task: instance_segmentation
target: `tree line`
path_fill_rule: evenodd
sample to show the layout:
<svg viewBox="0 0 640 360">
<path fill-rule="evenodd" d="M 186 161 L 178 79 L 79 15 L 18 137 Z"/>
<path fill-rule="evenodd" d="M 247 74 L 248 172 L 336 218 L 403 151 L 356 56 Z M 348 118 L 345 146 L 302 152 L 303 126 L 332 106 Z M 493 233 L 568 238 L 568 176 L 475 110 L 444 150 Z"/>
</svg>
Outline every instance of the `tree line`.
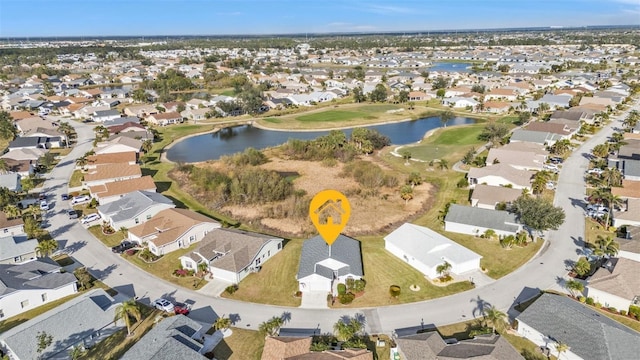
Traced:
<svg viewBox="0 0 640 360">
<path fill-rule="evenodd" d="M 299 160 L 322 161 L 322 160 L 333 159 L 345 162 L 352 160 L 358 155 L 365 154 L 369 154 L 386 146 L 390 145 L 390 139 L 384 135 L 375 130 L 364 128 L 354 128 L 349 138 L 343 131 L 335 130 L 324 136 L 311 140 L 305 140 L 291 139 L 281 147 L 284 155 L 292 159 Z"/>
</svg>

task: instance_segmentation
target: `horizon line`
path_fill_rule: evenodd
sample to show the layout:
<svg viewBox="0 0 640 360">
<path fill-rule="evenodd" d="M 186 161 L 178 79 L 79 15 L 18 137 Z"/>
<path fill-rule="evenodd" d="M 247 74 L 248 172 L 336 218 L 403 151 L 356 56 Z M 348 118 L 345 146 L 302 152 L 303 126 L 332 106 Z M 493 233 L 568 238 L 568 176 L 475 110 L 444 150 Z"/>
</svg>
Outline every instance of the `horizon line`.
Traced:
<svg viewBox="0 0 640 360">
<path fill-rule="evenodd" d="M 626 25 L 593 25 L 567 26 L 557 25 L 539 26 L 484 28 L 440 29 L 432 30 L 408 30 L 354 31 L 326 32 L 303 32 L 281 33 L 253 33 L 205 34 L 165 34 L 143 35 L 138 34 L 120 35 L 49 35 L 43 36 L 39 35 L 23 36 L 0 36 L 6 40 L 17 40 L 34 38 L 43 39 L 72 38 L 98 38 L 102 39 L 109 38 L 129 38 L 133 39 L 137 38 L 188 37 L 265 37 L 282 37 L 321 36 L 358 35 L 389 35 L 458 32 L 464 33 L 477 32 L 508 31 L 554 31 L 605 28 L 613 29 L 614 28 L 640 28 L 640 24 L 628 24 Z"/>
</svg>

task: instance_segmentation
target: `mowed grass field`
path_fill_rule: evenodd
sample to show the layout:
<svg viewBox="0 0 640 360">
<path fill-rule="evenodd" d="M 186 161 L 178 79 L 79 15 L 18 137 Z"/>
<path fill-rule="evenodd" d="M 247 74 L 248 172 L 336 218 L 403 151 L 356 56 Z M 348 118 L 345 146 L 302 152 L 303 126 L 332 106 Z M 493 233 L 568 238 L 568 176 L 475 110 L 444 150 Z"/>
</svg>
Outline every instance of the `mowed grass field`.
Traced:
<svg viewBox="0 0 640 360">
<path fill-rule="evenodd" d="M 486 125 L 485 123 L 480 123 L 471 125 L 448 128 L 440 128 L 436 130 L 429 136 L 416 145 L 404 147 L 411 152 L 412 158 L 427 161 L 438 159 L 446 159 L 451 165 L 455 162 L 459 161 L 469 149 L 473 148 L 477 149 L 487 142 L 477 139 Z"/>
</svg>

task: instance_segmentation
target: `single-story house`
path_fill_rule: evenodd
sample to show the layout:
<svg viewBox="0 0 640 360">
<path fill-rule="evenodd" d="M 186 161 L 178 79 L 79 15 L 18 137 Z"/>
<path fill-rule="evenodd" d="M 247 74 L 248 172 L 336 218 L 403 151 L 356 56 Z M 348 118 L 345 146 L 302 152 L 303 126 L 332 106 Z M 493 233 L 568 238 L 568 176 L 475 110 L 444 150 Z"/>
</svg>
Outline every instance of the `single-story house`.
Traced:
<svg viewBox="0 0 640 360">
<path fill-rule="evenodd" d="M 22 148 L 18 149 L 15 149 L 4 154 L 0 158 L 5 159 L 10 159 L 18 161 L 28 160 L 36 162 L 47 152 L 45 149 L 39 148 Z"/>
<path fill-rule="evenodd" d="M 405 223 L 385 237 L 385 249 L 400 259 L 404 261 L 425 275 L 432 279 L 438 277 L 437 267 L 446 262 L 451 265 L 451 272 L 458 275 L 463 273 L 480 269 L 480 260 L 482 256 L 466 248 L 438 233 L 428 228 L 408 223 Z"/>
<path fill-rule="evenodd" d="M 479 102 L 471 98 L 459 97 L 453 97 L 449 98 L 446 98 L 442 99 L 442 104 L 446 106 L 450 106 L 454 108 L 467 108 L 465 107 L 475 108 L 480 104 Z"/>
<path fill-rule="evenodd" d="M 505 164 L 519 170 L 525 170 L 538 171 L 542 170 L 546 160 L 546 155 L 536 154 L 535 152 L 523 151 L 515 151 L 510 149 L 500 148 L 491 148 L 487 154 L 486 163 L 485 163 L 488 168 L 496 164 Z"/>
<path fill-rule="evenodd" d="M 124 124 L 140 124 L 140 120 L 138 117 L 134 116 L 124 116 L 126 117 L 121 117 L 107 121 L 103 122 L 102 125 L 108 129 L 115 126 L 120 126 Z"/>
<path fill-rule="evenodd" d="M 13 219 L 9 219 L 4 211 L 0 211 L 0 237 L 3 236 L 19 235 L 24 234 L 24 223 L 23 218 L 19 216 Z"/>
<path fill-rule="evenodd" d="M 325 350 L 321 352 L 311 352 L 310 348 L 313 339 L 309 336 L 270 336 L 265 339 L 261 360 L 293 360 L 297 359 L 301 360 L 305 359 L 312 360 L 373 360 L 373 354 L 370 350 L 364 349 L 349 348 L 342 350 Z"/>
<path fill-rule="evenodd" d="M 511 204 L 519 197 L 522 195 L 522 190 L 500 186 L 494 186 L 479 184 L 474 187 L 471 197 L 471 206 L 487 209 L 494 210 L 499 203 Z"/>
<path fill-rule="evenodd" d="M 124 166 L 129 165 L 133 165 L 137 163 L 138 154 L 134 151 L 127 152 L 109 153 L 93 155 L 87 157 L 87 164 L 83 167 L 86 169 L 94 169 L 99 166 L 110 164 L 119 164 Z"/>
<path fill-rule="evenodd" d="M 613 226 L 616 227 L 620 227 L 626 225 L 636 226 L 640 226 L 640 199 L 636 198 L 626 198 L 626 206 L 622 210 L 622 211 L 614 209 L 612 216 Z M 613 186 L 612 189 L 616 189 Z"/>
<path fill-rule="evenodd" d="M 90 195 L 97 200 L 99 204 L 104 205 L 117 200 L 131 192 L 139 190 L 152 192 L 156 192 L 157 189 L 152 177 L 148 175 L 143 177 L 120 181 L 111 182 L 100 185 L 89 187 Z"/>
<path fill-rule="evenodd" d="M 4 187 L 11 191 L 18 193 L 22 191 L 21 178 L 20 174 L 14 173 L 10 173 L 6 174 L 0 174 L 0 188 Z"/>
<path fill-rule="evenodd" d="M 259 270 L 263 263 L 267 261 L 281 250 L 283 239 L 268 235 L 233 229 L 221 229 L 213 229 L 205 235 L 197 249 L 187 255 L 180 257 L 182 268 L 197 270 L 200 263 L 206 263 L 213 277 L 236 285 L 252 272 Z"/>
<path fill-rule="evenodd" d="M 585 305 L 566 296 L 544 293 L 531 305 L 516 317 L 518 334 L 539 346 L 549 349 L 551 354 L 557 354 L 556 345 L 559 341 L 568 345 L 569 349 L 561 355 L 566 359 L 592 359 L 605 360 L 636 359 L 640 351 L 640 333 L 599 313 Z"/>
<path fill-rule="evenodd" d="M 128 229 L 128 239 L 141 245 L 147 243 L 149 250 L 156 255 L 160 256 L 181 248 L 189 247 L 190 245 L 203 239 L 208 232 L 221 227 L 221 224 L 214 220 L 201 214 L 185 209 L 170 208 L 160 211 L 148 221 Z"/>
<path fill-rule="evenodd" d="M 102 185 L 109 182 L 121 181 L 139 178 L 142 177 L 142 172 L 140 167 L 137 163 L 132 165 L 126 164 L 105 164 L 103 165 L 99 165 L 85 173 L 82 182 L 83 187 Z"/>
<path fill-rule="evenodd" d="M 77 280 L 73 274 L 61 272 L 62 268 L 55 262 L 48 258 L 41 258 L 18 264 L 0 264 L 0 283 L 4 285 L 0 289 L 0 320 L 14 316 L 52 301 L 59 299 L 77 292 L 76 284 Z"/>
<path fill-rule="evenodd" d="M 531 185 L 531 180 L 535 174 L 535 172 L 527 170 L 519 170 L 507 164 L 494 164 L 494 165 L 481 168 L 470 168 L 467 174 L 469 185 L 472 188 L 479 184 L 485 184 L 493 186 L 509 186 L 518 189 L 530 189 Z"/>
<path fill-rule="evenodd" d="M 36 255 L 35 250 L 38 245 L 38 239 L 30 239 L 25 235 L 8 235 L 10 236 L 0 235 L 0 264 L 17 264 L 36 259 Z"/>
<path fill-rule="evenodd" d="M 448 212 L 445 218 L 445 231 L 453 232 L 476 236 L 480 236 L 487 230 L 491 229 L 499 236 L 504 236 L 515 235 L 523 229 L 522 225 L 517 220 L 515 215 L 506 211 L 494 210 L 451 204 Z"/>
<path fill-rule="evenodd" d="M 34 137 L 18 137 L 9 143 L 8 148 L 9 152 L 19 149 L 49 149 L 62 146 L 62 140 L 60 136 L 52 137 L 32 136 Z"/>
<path fill-rule="evenodd" d="M 166 125 L 181 123 L 183 119 L 182 115 L 176 112 L 166 112 L 164 113 L 160 113 L 152 114 L 146 117 L 146 121 L 152 124 L 162 126 L 168 126 Z"/>
<path fill-rule="evenodd" d="M 195 121 L 206 120 L 207 118 L 207 113 L 208 113 L 213 109 L 208 108 L 204 108 L 188 109 L 181 112 L 180 114 L 182 118 L 186 118 Z"/>
<path fill-rule="evenodd" d="M 147 333 L 122 355 L 121 360 L 172 360 L 177 359 L 202 360 L 209 359 L 203 355 L 212 350 L 222 339 L 222 334 L 219 330 L 212 335 L 205 334 L 208 329 L 201 324 L 183 315 L 178 315 L 165 318 L 159 322 Z"/>
<path fill-rule="evenodd" d="M 524 129 L 530 131 L 547 132 L 558 135 L 560 139 L 570 139 L 573 135 L 577 133 L 578 128 L 571 129 L 568 125 L 547 121 L 548 122 L 535 121 L 529 123 Z"/>
<path fill-rule="evenodd" d="M 500 101 L 487 101 L 485 102 L 484 103 L 484 111 L 492 113 L 499 114 L 507 113 L 510 109 L 512 106 L 512 104 L 508 102 Z"/>
<path fill-rule="evenodd" d="M 608 168 L 615 168 L 620 171 L 623 176 L 624 180 L 631 181 L 640 182 L 640 160 L 636 159 L 631 159 L 619 158 L 612 157 L 608 163 Z"/>
<path fill-rule="evenodd" d="M 129 132 L 142 132 L 147 130 L 144 126 L 137 122 L 127 122 L 120 124 L 116 125 L 112 125 L 108 127 L 107 128 L 110 134 L 117 134 Z"/>
<path fill-rule="evenodd" d="M 586 296 L 593 298 L 595 302 L 599 303 L 606 307 L 612 307 L 621 310 L 628 311 L 631 305 L 640 306 L 640 279 L 637 275 L 640 271 L 640 262 L 622 257 L 611 258 L 589 278 L 585 290 Z"/>
<path fill-rule="evenodd" d="M 136 105 L 125 107 L 123 111 L 126 116 L 136 117 L 143 118 L 151 114 L 155 114 L 159 112 L 154 105 L 148 104 L 142 105 Z"/>
<path fill-rule="evenodd" d="M 22 177 L 27 177 L 31 175 L 35 174 L 36 167 L 37 161 L 35 160 L 16 160 L 8 158 L 5 158 L 5 163 L 7 167 L 7 171 L 12 173 L 16 173 Z"/>
<path fill-rule="evenodd" d="M 121 135 L 119 136 L 104 142 L 98 143 L 95 149 L 95 154 L 103 154 L 112 153 L 129 152 L 133 151 L 139 153 L 142 147 L 143 141 L 124 136 Z"/>
<path fill-rule="evenodd" d="M 343 283 L 349 278 L 359 279 L 364 276 L 361 250 L 359 241 L 344 235 L 339 235 L 330 247 L 320 235 L 304 241 L 302 247 L 298 272 L 296 277 L 299 284 L 299 290 L 303 292 L 309 292 L 314 291 L 330 293 L 332 292 L 334 282 Z"/>
<path fill-rule="evenodd" d="M 640 181 L 632 181 L 624 179 L 622 181 L 622 187 L 611 187 L 611 194 L 618 196 L 623 199 L 640 199 Z"/>
<path fill-rule="evenodd" d="M 175 205 L 172 200 L 159 193 L 146 191 L 137 190 L 126 194 L 120 198 L 112 202 L 97 207 L 98 212 L 103 220 L 110 224 L 113 229 L 129 228 L 145 222 L 149 220 L 159 212 L 166 209 L 175 208 Z"/>
<path fill-rule="evenodd" d="M 494 334 L 480 335 L 468 340 L 453 343 L 445 341 L 437 331 L 430 331 L 416 334 L 402 336 L 396 338 L 397 350 L 402 360 L 422 360 L 451 359 L 470 360 L 474 359 L 493 360 L 520 360 L 524 359 L 518 352 L 509 342 L 499 335 Z"/>
<path fill-rule="evenodd" d="M 50 359 L 69 359 L 69 353 L 72 348 L 78 346 L 88 349 L 124 327 L 124 322 L 114 322 L 116 308 L 119 304 L 102 289 L 96 289 L 85 293 L 59 306 L 4 332 L 0 337 L 0 345 L 5 353 L 13 360 Z M 38 353 L 38 340 L 37 336 L 41 331 L 53 337 L 51 343 Z"/>
<path fill-rule="evenodd" d="M 518 93 L 517 91 L 513 89 L 496 88 L 488 91 L 485 95 L 485 100 L 501 100 L 514 101 L 517 99 Z"/>
<path fill-rule="evenodd" d="M 562 135 L 557 134 L 546 131 L 537 131 L 521 129 L 518 129 L 513 131 L 510 138 L 510 142 L 529 142 L 541 144 L 548 146 L 552 146 L 555 142 L 564 138 Z"/>
<path fill-rule="evenodd" d="M 100 111 L 95 111 L 93 112 L 91 117 L 93 121 L 97 122 L 101 122 L 113 120 L 118 118 L 122 116 L 118 110 L 98 110 Z"/>
</svg>

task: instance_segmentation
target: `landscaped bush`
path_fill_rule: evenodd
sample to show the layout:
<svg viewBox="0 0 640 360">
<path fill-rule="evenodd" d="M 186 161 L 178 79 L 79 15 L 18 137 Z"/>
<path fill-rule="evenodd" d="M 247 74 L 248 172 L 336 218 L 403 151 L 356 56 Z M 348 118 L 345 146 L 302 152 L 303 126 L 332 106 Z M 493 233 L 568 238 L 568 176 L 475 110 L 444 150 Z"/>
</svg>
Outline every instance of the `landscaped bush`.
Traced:
<svg viewBox="0 0 640 360">
<path fill-rule="evenodd" d="M 585 303 L 586 302 L 586 298 L 583 296 L 579 296 L 578 300 L 582 303 Z"/>
<path fill-rule="evenodd" d="M 345 305 L 348 304 L 349 304 L 355 299 L 355 295 L 353 293 L 349 292 L 349 293 L 342 294 L 338 296 L 338 299 L 340 303 Z"/>
<path fill-rule="evenodd" d="M 634 318 L 639 319 L 640 319 L 640 307 L 632 305 L 632 306 L 629 307 L 629 315 L 632 315 Z"/>
<path fill-rule="evenodd" d="M 401 290 L 400 286 L 395 285 L 391 285 L 389 289 L 389 292 L 392 297 L 396 298 L 400 295 L 401 291 Z"/>
<path fill-rule="evenodd" d="M 473 338 L 474 337 L 480 335 L 491 334 L 493 330 L 491 329 L 493 328 L 487 327 L 486 326 L 478 329 L 474 329 L 469 332 L 469 336 Z"/>
<path fill-rule="evenodd" d="M 618 313 L 618 310 L 614 307 L 608 307 L 607 310 L 614 313 Z"/>
<path fill-rule="evenodd" d="M 366 281 L 363 279 L 358 279 L 354 281 L 354 286 L 353 290 L 356 292 L 363 292 L 365 289 L 366 285 Z"/>
<path fill-rule="evenodd" d="M 231 295 L 235 293 L 238 289 L 238 285 L 234 284 L 232 285 L 230 285 L 225 288 L 225 292 L 226 292 Z"/>
<path fill-rule="evenodd" d="M 186 277 L 189 273 L 190 272 L 186 269 L 181 268 L 179 269 L 174 270 L 173 274 L 176 276 L 181 277 Z"/>
<path fill-rule="evenodd" d="M 442 283 L 448 282 L 453 280 L 452 276 L 448 274 L 444 275 L 443 275 L 438 278 L 440 282 L 444 282 Z"/>
<path fill-rule="evenodd" d="M 337 286 L 338 295 L 343 295 L 347 292 L 346 291 L 347 288 L 345 284 L 339 283 Z"/>
<path fill-rule="evenodd" d="M 141 258 L 147 262 L 151 262 L 156 261 L 160 258 L 154 254 L 147 248 L 146 248 L 139 254 L 140 258 Z"/>
<path fill-rule="evenodd" d="M 594 306 L 592 305 L 594 305 L 594 301 L 593 298 L 589 297 L 587 297 L 586 300 L 586 304 Z"/>
<path fill-rule="evenodd" d="M 457 188 L 465 188 L 470 185 L 469 184 L 468 179 L 463 177 L 456 183 Z"/>
<path fill-rule="evenodd" d="M 620 315 L 625 316 L 627 315 L 627 312 L 625 310 L 621 310 L 619 311 Z"/>
<path fill-rule="evenodd" d="M 138 250 L 136 249 L 129 249 L 125 251 L 125 254 L 129 256 L 132 256 L 136 254 Z"/>
<path fill-rule="evenodd" d="M 597 302 L 593 305 L 597 308 L 600 309 L 602 308 L 602 304 L 598 302 Z"/>
</svg>

